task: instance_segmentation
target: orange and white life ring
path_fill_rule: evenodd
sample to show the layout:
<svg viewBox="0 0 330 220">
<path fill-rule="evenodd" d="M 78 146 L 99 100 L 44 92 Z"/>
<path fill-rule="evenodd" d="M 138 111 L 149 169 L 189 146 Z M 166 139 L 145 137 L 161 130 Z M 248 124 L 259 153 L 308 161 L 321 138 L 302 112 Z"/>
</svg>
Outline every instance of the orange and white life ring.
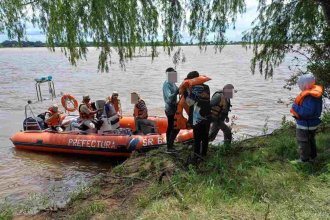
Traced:
<svg viewBox="0 0 330 220">
<path fill-rule="evenodd" d="M 62 96 L 61 101 L 62 106 L 67 110 L 65 111 L 72 112 L 73 112 L 77 110 L 78 106 L 78 101 L 74 98 L 75 97 L 69 94 L 66 94 Z"/>
</svg>

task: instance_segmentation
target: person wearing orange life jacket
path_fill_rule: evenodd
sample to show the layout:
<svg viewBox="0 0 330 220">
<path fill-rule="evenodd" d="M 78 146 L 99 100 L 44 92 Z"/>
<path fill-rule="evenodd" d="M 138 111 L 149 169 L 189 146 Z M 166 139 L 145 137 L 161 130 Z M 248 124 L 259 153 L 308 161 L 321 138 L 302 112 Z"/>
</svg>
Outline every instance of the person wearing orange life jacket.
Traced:
<svg viewBox="0 0 330 220">
<path fill-rule="evenodd" d="M 157 132 L 156 129 L 155 122 L 152 121 L 147 119 L 148 117 L 148 110 L 144 100 L 141 99 L 140 95 L 135 92 L 133 92 L 132 95 L 137 97 L 137 99 L 134 106 L 134 110 L 133 114 L 135 121 L 135 125 L 136 129 L 134 133 L 135 134 L 143 133 L 143 131 L 142 127 L 145 126 L 151 127 L 153 128 L 153 132 L 151 133 L 155 133 Z"/>
<path fill-rule="evenodd" d="M 118 98 L 119 94 L 117 91 L 113 91 L 112 95 L 110 95 L 112 96 L 108 98 L 110 102 L 111 102 L 119 116 L 122 117 L 122 112 L 120 99 Z"/>
<path fill-rule="evenodd" d="M 193 106 L 192 116 L 192 120 L 194 139 L 194 152 L 191 163 L 196 163 L 202 157 L 206 156 L 208 148 L 208 137 L 210 126 L 210 91 L 209 86 L 205 84 L 202 80 L 201 83 L 195 83 L 191 87 L 187 92 L 185 100 L 190 107 Z M 188 74 L 187 78 L 192 78 L 191 80 L 198 82 L 199 73 L 197 71 L 193 71 Z"/>
<path fill-rule="evenodd" d="M 188 96 L 191 91 L 193 86 L 199 85 L 204 83 L 210 80 L 210 78 L 204 75 L 200 76 L 198 72 L 197 71 L 193 71 L 187 74 L 187 76 L 181 84 L 179 88 L 179 100 L 174 118 L 174 125 L 175 129 L 188 129 L 192 127 L 193 121 L 193 113 L 194 107 L 192 103 L 190 98 Z M 183 109 L 188 115 L 188 121 L 183 115 Z"/>
<path fill-rule="evenodd" d="M 81 120 L 84 125 L 86 125 L 89 129 L 93 129 L 95 128 L 95 124 L 93 123 L 94 115 L 97 114 L 98 111 L 102 111 L 102 109 L 94 111 L 90 103 L 90 99 L 89 95 L 85 95 L 87 96 L 83 96 L 83 100 L 81 104 L 80 104 L 78 109 L 79 111 L 80 120 Z"/>
<path fill-rule="evenodd" d="M 61 132 L 64 130 L 60 127 L 62 126 L 62 122 L 65 117 L 62 113 L 58 111 L 58 106 L 55 104 L 48 108 L 48 117 L 45 121 L 48 126 L 49 127 L 53 130 Z"/>
<path fill-rule="evenodd" d="M 296 98 L 292 107 L 290 111 L 293 116 L 296 120 L 296 136 L 299 147 L 300 159 L 293 161 L 294 163 L 307 162 L 313 161 L 317 155 L 316 143 L 315 138 L 316 130 L 321 122 L 320 118 L 322 110 L 323 100 L 322 102 L 323 87 L 315 84 L 315 80 L 314 76 L 310 74 L 306 74 L 299 77 L 297 83 L 301 91 L 301 92 Z"/>
<path fill-rule="evenodd" d="M 221 129 L 224 134 L 224 143 L 226 144 L 230 144 L 232 140 L 232 135 L 231 130 L 225 123 L 225 122 L 229 122 L 228 114 L 230 110 L 231 104 L 230 100 L 233 96 L 233 91 L 234 87 L 232 84 L 228 84 L 223 87 L 223 90 L 216 91 L 213 95 L 211 99 L 211 126 L 209 134 L 209 141 L 213 141 L 216 137 L 220 129 Z"/>
</svg>

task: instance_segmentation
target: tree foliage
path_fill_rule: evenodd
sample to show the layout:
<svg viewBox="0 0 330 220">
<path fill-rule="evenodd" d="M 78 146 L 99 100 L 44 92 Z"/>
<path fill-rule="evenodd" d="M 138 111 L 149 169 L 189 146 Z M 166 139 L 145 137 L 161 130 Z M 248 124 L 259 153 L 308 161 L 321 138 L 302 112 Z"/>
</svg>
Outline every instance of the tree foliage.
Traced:
<svg viewBox="0 0 330 220">
<path fill-rule="evenodd" d="M 71 63 L 75 64 L 78 59 L 85 57 L 87 51 L 86 42 L 92 39 L 97 46 L 101 49 L 99 57 L 99 69 L 108 71 L 108 64 L 111 57 L 111 50 L 115 50 L 119 55 L 121 64 L 123 64 L 126 57 L 131 57 L 137 47 L 143 47 L 148 43 L 152 48 L 152 56 L 156 51 L 156 42 L 161 41 L 165 49 L 170 53 L 175 45 L 181 41 L 182 31 L 187 29 L 193 40 L 198 40 L 202 46 L 207 40 L 207 36 L 214 33 L 215 45 L 221 45 L 225 42 L 224 34 L 226 29 L 238 13 L 244 12 L 245 8 L 244 0 L 211 1 L 201 0 L 170 0 L 64 0 L 0 0 L 0 32 L 6 32 L 11 39 L 15 38 L 19 41 L 25 37 L 26 22 L 30 22 L 41 29 L 46 35 L 48 46 L 53 49 L 56 44 L 64 45 L 63 50 L 68 56 Z M 189 18 L 187 12 L 191 12 Z"/>
<path fill-rule="evenodd" d="M 47 44 L 54 51 L 56 45 L 60 45 L 73 65 L 78 59 L 85 58 L 87 51 L 87 42 L 92 40 L 95 45 L 100 48 L 99 63 L 99 69 L 108 71 L 111 56 L 114 52 L 118 53 L 121 64 L 133 56 L 137 49 L 147 46 L 151 46 L 152 56 L 156 55 L 156 47 L 160 42 L 165 50 L 170 54 L 175 46 L 180 44 L 184 33 L 188 33 L 192 42 L 198 42 L 201 49 L 207 45 L 207 41 L 213 41 L 216 49 L 221 49 L 226 42 L 225 33 L 230 26 L 235 24 L 237 15 L 244 14 L 247 0 L 0 0 L 0 32 L 7 33 L 10 39 L 24 40 L 26 33 L 26 24 L 31 23 L 41 29 L 46 34 Z M 330 40 L 329 34 L 330 20 L 330 1 L 326 0 L 259 0 L 258 13 L 251 30 L 247 30 L 242 40 L 249 46 L 253 46 L 252 72 L 258 66 L 259 71 L 267 77 L 272 76 L 274 68 L 282 62 L 287 52 L 294 52 L 304 56 L 308 61 L 307 70 L 313 72 L 324 85 L 329 86 L 330 78 L 329 50 Z"/>
<path fill-rule="evenodd" d="M 274 68 L 282 62 L 286 54 L 290 52 L 297 53 L 303 59 L 307 60 L 307 67 L 300 74 L 307 71 L 313 72 L 320 82 L 328 88 L 330 84 L 330 53 L 330 36 L 329 38 L 330 16 L 327 19 L 326 12 L 330 13 L 330 5 L 327 1 L 301 0 L 293 0 L 289 1 L 283 0 L 274 0 L 267 5 L 264 0 L 260 0 L 258 9 L 259 14 L 253 23 L 253 28 L 243 36 L 243 40 L 253 45 L 254 56 L 252 60 L 252 71 L 254 72 L 257 65 L 260 72 L 265 74 L 265 77 L 272 76 Z"/>
</svg>

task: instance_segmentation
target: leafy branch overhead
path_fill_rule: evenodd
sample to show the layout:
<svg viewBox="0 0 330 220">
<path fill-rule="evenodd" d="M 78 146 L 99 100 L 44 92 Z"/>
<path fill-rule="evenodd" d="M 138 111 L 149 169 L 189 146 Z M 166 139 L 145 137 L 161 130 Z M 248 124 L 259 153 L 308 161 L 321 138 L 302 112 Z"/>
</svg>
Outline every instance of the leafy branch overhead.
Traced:
<svg viewBox="0 0 330 220">
<path fill-rule="evenodd" d="M 330 40 L 329 36 L 330 16 L 330 2 L 323 1 L 301 0 L 290 0 L 292 1 L 276 0 L 267 5 L 264 1 L 260 1 L 258 9 L 259 14 L 253 23 L 253 28 L 243 35 L 243 41 L 253 44 L 254 56 L 252 60 L 252 72 L 258 63 L 260 72 L 265 71 L 265 76 L 272 75 L 274 67 L 278 66 L 283 60 L 287 52 L 294 52 L 304 57 L 309 62 L 309 66 L 321 60 L 329 63 L 329 52 Z M 318 59 L 313 58 L 313 56 L 318 56 Z M 322 54 L 316 55 L 322 50 Z M 328 14 L 326 17 L 326 11 Z"/>
<path fill-rule="evenodd" d="M 10 39 L 24 40 L 26 35 L 26 24 L 31 23 L 39 28 L 45 33 L 48 46 L 55 51 L 55 45 L 60 45 L 72 64 L 76 64 L 77 59 L 85 58 L 87 51 L 87 42 L 91 41 L 100 48 L 99 63 L 99 70 L 108 71 L 111 55 L 114 51 L 119 55 L 120 63 L 124 64 L 127 58 L 131 58 L 137 49 L 150 46 L 153 58 L 156 54 L 156 46 L 162 46 L 170 55 L 174 46 L 180 45 L 184 33 L 188 33 L 192 42 L 198 43 L 202 50 L 209 41 L 213 41 L 216 49 L 220 49 L 226 44 L 225 32 L 231 25 L 235 25 L 237 16 L 244 16 L 246 9 L 246 0 L 106 0 L 0 0 L 0 33 L 6 33 Z M 329 54 L 330 36 L 329 32 L 330 20 L 330 0 L 259 0 L 256 17 L 251 29 L 246 31 L 242 40 L 249 46 L 253 46 L 254 56 L 251 63 L 253 72 L 256 66 L 265 77 L 272 76 L 274 67 L 278 66 L 283 60 L 286 53 L 297 51 L 308 56 L 308 70 L 313 71 L 320 78 L 318 73 L 322 75 L 329 71 Z"/>
<path fill-rule="evenodd" d="M 170 54 L 174 46 L 181 42 L 183 31 L 188 30 L 191 37 L 202 45 L 206 43 L 207 37 L 213 34 L 216 45 L 223 45 L 225 41 L 224 34 L 226 29 L 238 13 L 244 12 L 245 5 L 243 0 L 216 1 L 184 0 L 128 0 L 122 1 L 114 0 L 17 0 L 1 0 L 0 5 L 0 32 L 6 32 L 10 39 L 24 40 L 27 21 L 38 27 L 46 34 L 47 45 L 54 50 L 56 45 L 61 45 L 64 51 L 68 56 L 71 63 L 75 64 L 77 60 L 85 57 L 87 50 L 86 42 L 91 41 L 100 48 L 99 63 L 99 69 L 107 71 L 112 49 L 117 51 L 122 65 L 126 58 L 132 56 L 136 48 L 151 46 L 153 57 L 156 53 L 156 46 L 162 45 Z"/>
</svg>

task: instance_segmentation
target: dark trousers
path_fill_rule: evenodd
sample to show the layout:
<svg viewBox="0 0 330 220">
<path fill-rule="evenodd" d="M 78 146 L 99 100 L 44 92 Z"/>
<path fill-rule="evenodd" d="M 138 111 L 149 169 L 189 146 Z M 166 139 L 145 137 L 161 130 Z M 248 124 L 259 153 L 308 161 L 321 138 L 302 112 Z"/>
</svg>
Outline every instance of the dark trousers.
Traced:
<svg viewBox="0 0 330 220">
<path fill-rule="evenodd" d="M 216 121 L 211 123 L 209 135 L 209 141 L 213 141 L 216 137 L 220 129 L 221 129 L 224 135 L 224 139 L 225 143 L 231 143 L 232 139 L 232 135 L 231 130 L 225 123 L 224 121 Z"/>
<path fill-rule="evenodd" d="M 188 123 L 192 128 L 193 124 L 193 117 L 194 105 L 193 105 L 189 107 L 188 122 Z"/>
<path fill-rule="evenodd" d="M 168 124 L 166 132 L 167 148 L 169 149 L 173 148 L 174 142 L 175 139 L 180 130 L 176 129 L 174 129 L 174 115 L 170 115 L 166 114 L 168 120 Z"/>
<path fill-rule="evenodd" d="M 156 126 L 155 122 L 147 119 L 136 118 L 135 121 L 136 131 L 139 132 L 143 132 L 145 134 L 152 133 L 156 133 L 158 132 Z"/>
<path fill-rule="evenodd" d="M 206 156 L 208 148 L 208 138 L 210 126 L 210 122 L 206 120 L 204 120 L 199 123 L 193 126 L 194 142 L 194 150 L 195 156 L 196 158 L 196 154 L 202 156 Z"/>
<path fill-rule="evenodd" d="M 299 147 L 299 151 L 301 160 L 304 161 L 309 161 L 307 160 L 312 159 L 316 158 L 317 154 L 316 146 L 316 142 L 315 138 L 316 130 L 310 130 L 296 129 L 296 136 Z"/>
</svg>

